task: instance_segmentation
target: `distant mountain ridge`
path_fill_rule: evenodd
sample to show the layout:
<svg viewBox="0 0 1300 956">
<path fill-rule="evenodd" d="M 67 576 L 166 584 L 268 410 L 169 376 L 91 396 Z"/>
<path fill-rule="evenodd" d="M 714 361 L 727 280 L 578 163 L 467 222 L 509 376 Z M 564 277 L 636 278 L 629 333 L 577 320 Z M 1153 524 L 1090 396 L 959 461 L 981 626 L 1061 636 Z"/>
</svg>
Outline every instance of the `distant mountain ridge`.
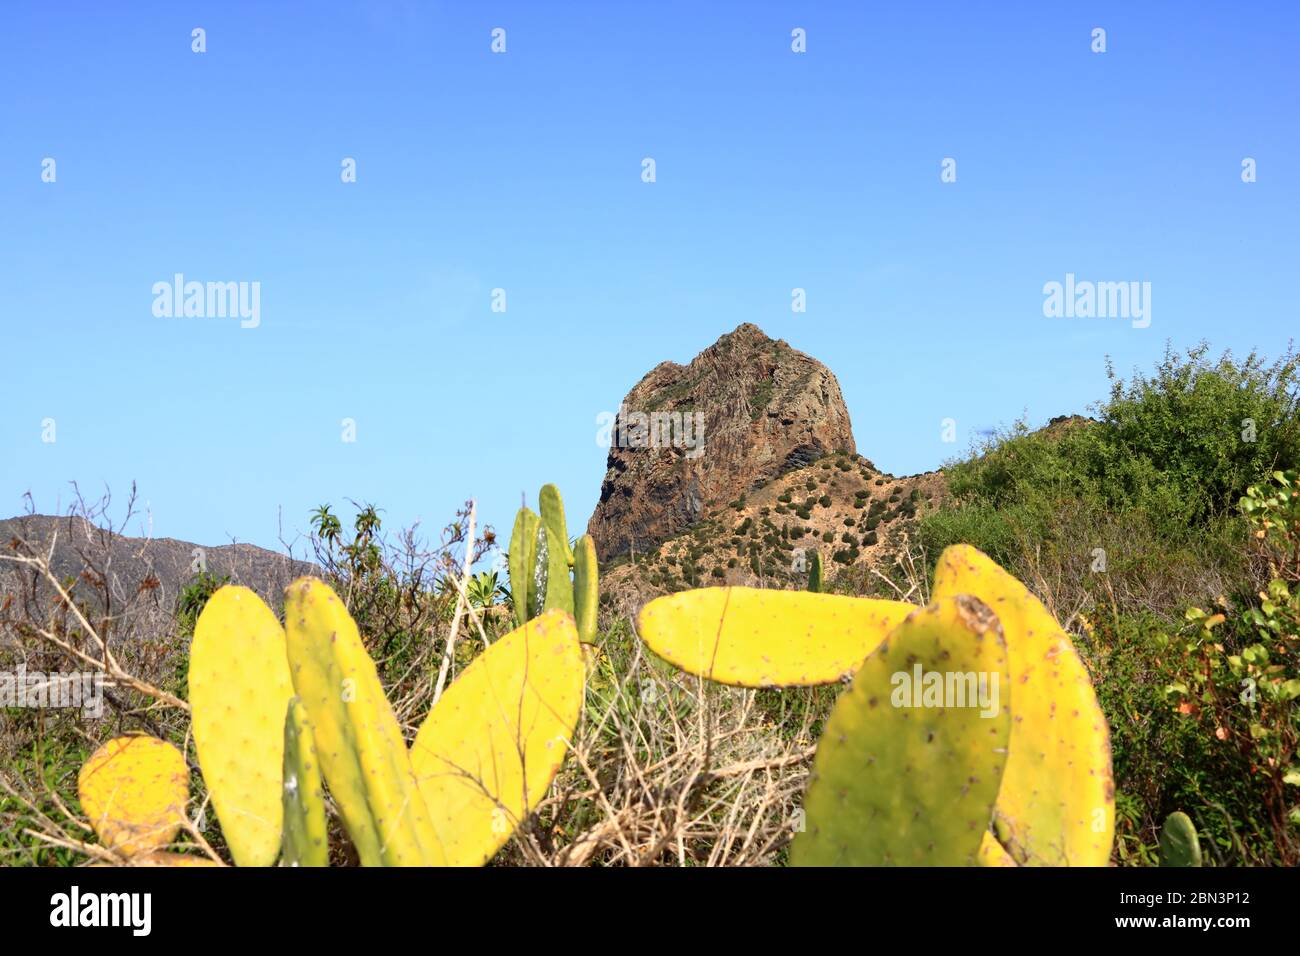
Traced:
<svg viewBox="0 0 1300 956">
<path fill-rule="evenodd" d="M 103 586 L 108 588 L 115 607 L 131 609 L 132 631 L 143 637 L 155 637 L 169 629 L 178 596 L 195 577 L 199 558 L 209 573 L 252 589 L 278 612 L 283 604 L 283 590 L 295 577 L 318 572 L 313 564 L 248 544 L 205 546 L 169 538 L 145 538 L 117 535 L 79 516 L 26 515 L 0 521 L 0 555 L 16 555 L 23 546 L 50 557 L 53 572 L 61 579 L 74 578 L 81 597 Z M 0 559 L 0 604 L 46 594 L 50 589 L 36 581 L 31 569 Z"/>
</svg>

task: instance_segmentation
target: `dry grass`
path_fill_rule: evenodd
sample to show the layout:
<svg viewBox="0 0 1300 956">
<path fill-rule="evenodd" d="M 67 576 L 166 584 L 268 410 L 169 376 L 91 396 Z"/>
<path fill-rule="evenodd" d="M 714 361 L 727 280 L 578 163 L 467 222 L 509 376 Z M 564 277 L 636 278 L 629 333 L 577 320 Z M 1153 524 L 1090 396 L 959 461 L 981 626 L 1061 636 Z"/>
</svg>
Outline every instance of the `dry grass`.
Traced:
<svg viewBox="0 0 1300 956">
<path fill-rule="evenodd" d="M 610 617 L 591 656 L 585 708 L 563 768 L 542 803 L 496 858 L 500 865 L 550 866 L 625 865 L 744 866 L 777 863 L 801 818 L 799 808 L 817 733 L 837 688 L 808 691 L 749 691 L 713 685 L 677 672 L 643 651 L 629 611 Z M 143 638 L 132 630 L 151 589 L 137 589 L 134 597 L 106 564 L 121 525 L 79 548 L 80 573 L 59 575 L 50 565 L 49 550 L 29 541 L 4 542 L 0 557 L 18 577 L 0 614 L 0 670 L 93 671 L 104 678 L 104 715 L 94 720 L 74 711 L 7 709 L 0 712 L 0 860 L 11 865 L 130 864 L 97 845 L 76 804 L 76 773 L 87 755 L 109 738 L 139 731 L 171 741 L 185 753 L 192 769 L 192 798 L 175 850 L 227 860 L 191 746 L 184 678 L 192 620 L 176 619 L 166 636 Z M 410 739 L 437 694 L 475 655 L 511 627 L 504 608 L 471 608 L 466 591 L 467 551 L 477 561 L 492 543 L 475 537 L 465 512 L 433 548 L 423 548 L 410 533 L 350 553 L 314 537 L 309 543 L 323 572 L 359 618 L 396 713 Z M 332 806 L 336 864 L 355 863 Z"/>
</svg>

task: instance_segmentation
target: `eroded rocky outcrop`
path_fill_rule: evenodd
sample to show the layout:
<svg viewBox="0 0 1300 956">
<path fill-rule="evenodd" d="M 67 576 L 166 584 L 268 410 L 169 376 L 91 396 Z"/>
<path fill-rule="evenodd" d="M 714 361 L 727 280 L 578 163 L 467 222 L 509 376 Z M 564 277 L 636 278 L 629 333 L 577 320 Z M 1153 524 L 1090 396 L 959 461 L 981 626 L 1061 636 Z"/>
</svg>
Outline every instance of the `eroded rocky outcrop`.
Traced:
<svg viewBox="0 0 1300 956">
<path fill-rule="evenodd" d="M 602 561 L 631 552 L 646 552 L 742 494 L 835 451 L 856 454 L 849 416 L 837 380 L 827 366 L 748 323 L 721 337 L 685 366 L 665 361 L 649 372 L 626 396 L 610 429 L 610 449 L 600 499 L 588 527 Z"/>
</svg>

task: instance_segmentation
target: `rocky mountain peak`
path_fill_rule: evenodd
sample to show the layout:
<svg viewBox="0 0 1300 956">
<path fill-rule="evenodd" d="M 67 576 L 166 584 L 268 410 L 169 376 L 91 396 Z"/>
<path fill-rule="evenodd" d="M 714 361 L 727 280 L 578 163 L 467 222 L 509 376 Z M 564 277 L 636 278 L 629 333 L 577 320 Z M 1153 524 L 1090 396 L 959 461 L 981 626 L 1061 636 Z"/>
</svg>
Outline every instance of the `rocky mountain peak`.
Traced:
<svg viewBox="0 0 1300 956">
<path fill-rule="evenodd" d="M 611 430 L 610 447 L 600 500 L 588 526 L 601 560 L 651 549 L 751 489 L 833 452 L 856 453 L 849 416 L 835 375 L 819 361 L 766 334 L 755 324 L 744 323 L 702 351 L 687 366 L 665 361 L 646 374 L 623 399 Z"/>
</svg>

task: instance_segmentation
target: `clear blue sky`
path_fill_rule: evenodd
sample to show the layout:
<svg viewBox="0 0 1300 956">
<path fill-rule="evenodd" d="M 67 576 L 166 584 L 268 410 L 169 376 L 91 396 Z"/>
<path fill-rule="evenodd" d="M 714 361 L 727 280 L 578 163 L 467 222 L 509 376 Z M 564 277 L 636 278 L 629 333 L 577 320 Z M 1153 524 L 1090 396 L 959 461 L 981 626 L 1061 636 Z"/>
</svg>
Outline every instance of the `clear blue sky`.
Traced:
<svg viewBox="0 0 1300 956">
<path fill-rule="evenodd" d="M 138 483 L 157 536 L 276 545 L 279 513 L 292 533 L 321 502 L 374 501 L 390 523 L 440 528 L 459 502 L 476 496 L 487 519 L 506 534 L 521 496 L 552 480 L 564 490 L 573 530 L 585 527 L 605 471 L 595 421 L 658 361 L 683 361 L 745 320 L 826 362 L 840 378 L 861 453 L 898 475 L 934 468 L 966 446 L 975 429 L 1081 410 L 1105 393 L 1104 355 L 1124 370 L 1153 363 L 1168 340 L 1277 354 L 1297 327 L 1300 190 L 1300 3 L 383 2 L 348 3 L 5 3 L 0 12 L 0 317 L 6 386 L 0 425 L 0 516 L 21 512 L 27 490 L 44 513 L 66 508 L 72 479 L 91 492 Z M 1151 322 L 1044 318 L 1042 285 L 1072 272 L 1082 279 L 1152 283 Z M 259 281 L 261 322 L 154 317 L 152 285 L 179 273 L 199 281 Z M 939 441 L 944 417 L 958 420 L 958 445 Z M 808 312 L 791 313 L 791 288 L 807 289 Z M 342 158 L 356 158 L 358 182 L 341 183 Z M 957 183 L 939 181 L 944 157 L 957 160 Z M 1242 158 L 1256 159 L 1258 182 L 1241 182 Z M 1106 29 L 1106 53 L 1090 52 L 1092 28 Z M 192 28 L 206 29 L 207 53 L 191 52 Z M 790 51 L 793 28 L 807 30 L 807 53 Z M 506 54 L 489 50 L 494 27 L 506 29 Z M 656 159 L 657 182 L 641 182 L 642 158 Z M 341 442 L 341 419 L 356 419 L 356 443 Z M 507 312 L 489 310 L 495 287 L 506 289 Z M 56 159 L 56 182 L 41 182 L 44 158 Z M 42 442 L 44 419 L 55 419 L 56 442 Z"/>
</svg>

